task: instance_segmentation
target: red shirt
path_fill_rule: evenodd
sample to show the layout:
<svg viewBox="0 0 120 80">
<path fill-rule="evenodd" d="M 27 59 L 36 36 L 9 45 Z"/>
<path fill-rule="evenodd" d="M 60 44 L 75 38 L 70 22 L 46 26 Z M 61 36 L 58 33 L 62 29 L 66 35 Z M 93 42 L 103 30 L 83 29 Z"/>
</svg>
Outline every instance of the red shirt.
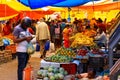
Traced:
<svg viewBox="0 0 120 80">
<path fill-rule="evenodd" d="M 106 33 L 106 25 L 102 23 L 100 23 L 98 24 L 98 28 L 99 28 Z"/>
<path fill-rule="evenodd" d="M 34 34 L 34 30 L 33 32 L 32 28 L 28 28 L 28 31 L 32 34 Z"/>
</svg>

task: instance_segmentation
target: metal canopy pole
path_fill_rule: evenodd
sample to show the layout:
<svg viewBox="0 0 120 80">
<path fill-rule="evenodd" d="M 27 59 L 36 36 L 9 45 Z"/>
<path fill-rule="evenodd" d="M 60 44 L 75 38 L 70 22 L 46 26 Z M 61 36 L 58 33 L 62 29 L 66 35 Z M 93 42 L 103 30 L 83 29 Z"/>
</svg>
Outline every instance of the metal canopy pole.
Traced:
<svg viewBox="0 0 120 80">
<path fill-rule="evenodd" d="M 113 65 L 113 49 L 109 48 L 108 50 L 109 58 L 109 67 L 110 69 Z"/>
</svg>

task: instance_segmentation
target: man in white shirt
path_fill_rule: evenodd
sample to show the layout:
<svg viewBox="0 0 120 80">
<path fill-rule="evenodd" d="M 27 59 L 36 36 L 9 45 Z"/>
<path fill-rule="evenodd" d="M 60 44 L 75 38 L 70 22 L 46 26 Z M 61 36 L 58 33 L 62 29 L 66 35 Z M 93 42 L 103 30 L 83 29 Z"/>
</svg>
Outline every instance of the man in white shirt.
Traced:
<svg viewBox="0 0 120 80">
<path fill-rule="evenodd" d="M 23 80 L 23 71 L 26 66 L 29 59 L 29 55 L 27 53 L 27 47 L 28 43 L 32 40 L 32 36 L 31 36 L 30 32 L 28 32 L 27 28 L 31 26 L 31 22 L 30 18 L 26 17 L 24 18 L 23 18 L 20 24 L 15 27 L 13 32 L 14 38 L 14 43 L 17 43 L 16 50 L 18 58 L 18 72 L 17 70 L 18 74 L 18 80 Z"/>
</svg>

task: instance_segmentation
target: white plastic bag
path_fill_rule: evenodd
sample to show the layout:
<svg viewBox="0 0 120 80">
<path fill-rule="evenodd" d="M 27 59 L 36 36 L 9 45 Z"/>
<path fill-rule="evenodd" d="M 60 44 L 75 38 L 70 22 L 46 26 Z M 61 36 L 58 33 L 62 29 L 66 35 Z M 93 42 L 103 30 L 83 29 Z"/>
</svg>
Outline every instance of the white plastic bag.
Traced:
<svg viewBox="0 0 120 80">
<path fill-rule="evenodd" d="M 55 51 L 55 47 L 54 43 L 50 42 L 50 45 L 49 52 L 54 52 Z"/>
<path fill-rule="evenodd" d="M 32 35 L 33 39 L 31 41 L 32 44 L 36 44 L 37 40 L 36 42 L 36 36 L 34 35 Z"/>
<path fill-rule="evenodd" d="M 36 38 L 33 38 L 31 41 L 32 44 L 36 44 Z"/>
</svg>

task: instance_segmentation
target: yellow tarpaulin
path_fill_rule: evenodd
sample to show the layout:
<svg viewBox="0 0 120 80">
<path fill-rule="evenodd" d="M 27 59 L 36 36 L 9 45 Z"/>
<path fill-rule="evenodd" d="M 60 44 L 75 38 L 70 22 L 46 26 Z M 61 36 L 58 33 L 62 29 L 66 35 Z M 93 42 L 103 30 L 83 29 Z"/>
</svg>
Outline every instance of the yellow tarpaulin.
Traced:
<svg viewBox="0 0 120 80">
<path fill-rule="evenodd" d="M 27 10 L 31 10 L 29 7 L 25 6 L 16 0 L 1 0 L 2 5 L 3 4 L 6 4 L 15 10 L 19 11 L 23 10 L 21 11 Z"/>
<path fill-rule="evenodd" d="M 0 17 L 0 20 L 7 20 L 14 17 L 18 15 L 19 14 L 15 14 L 15 15 L 3 17 Z"/>
</svg>

